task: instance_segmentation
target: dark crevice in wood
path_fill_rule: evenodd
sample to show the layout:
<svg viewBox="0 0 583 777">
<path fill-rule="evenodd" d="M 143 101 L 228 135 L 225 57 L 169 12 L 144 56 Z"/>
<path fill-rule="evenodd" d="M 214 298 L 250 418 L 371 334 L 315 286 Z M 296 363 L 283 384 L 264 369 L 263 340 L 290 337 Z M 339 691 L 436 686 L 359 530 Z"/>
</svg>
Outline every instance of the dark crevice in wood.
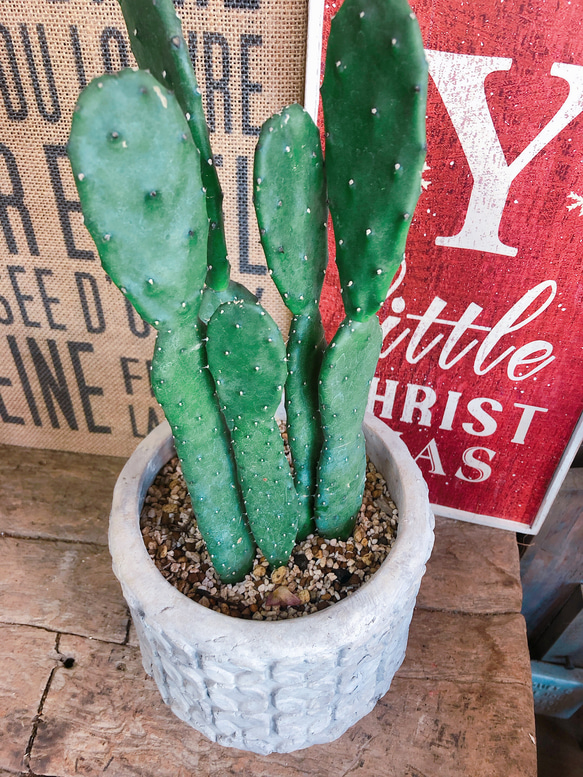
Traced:
<svg viewBox="0 0 583 777">
<path fill-rule="evenodd" d="M 51 670 L 46 684 L 38 706 L 36 714 L 33 720 L 32 731 L 24 754 L 23 761 L 24 765 L 29 769 L 29 775 L 33 774 L 30 768 L 30 761 L 32 750 L 37 734 L 40 721 L 43 713 L 44 705 L 48 695 L 55 673 L 59 667 L 57 665 Z M 61 652 L 59 650 L 61 635 L 57 632 L 55 642 L 55 651 L 57 655 Z"/>
<path fill-rule="evenodd" d="M 469 679 L 463 675 L 461 678 L 452 676 L 451 677 L 417 673 L 405 670 L 397 677 L 402 680 L 408 680 L 428 682 L 430 681 L 442 683 L 452 683 L 458 685 L 471 685 L 516 686 L 520 688 L 532 688 L 531 682 L 518 680 L 488 677 L 487 683 L 483 678 Z M 382 705 L 382 699 L 377 703 Z"/>
<path fill-rule="evenodd" d="M 107 542 L 101 543 L 80 539 L 75 539 L 46 536 L 35 536 L 23 534 L 20 534 L 16 532 L 0 531 L 0 538 L 4 538 L 28 541 L 34 541 L 69 544 L 75 545 L 92 546 L 100 549 L 107 548 Z"/>
<path fill-rule="evenodd" d="M 475 618 L 486 617 L 503 617 L 521 615 L 520 610 L 498 611 L 472 611 L 456 609 L 440 608 L 436 608 L 421 604 L 416 606 L 414 610 L 418 611 L 434 613 L 442 613 L 448 615 L 456 615 Z"/>
<path fill-rule="evenodd" d="M 130 631 L 132 623 L 132 619 L 128 608 L 128 619 L 126 627 L 126 633 L 122 645 L 127 646 L 129 643 Z"/>
<path fill-rule="evenodd" d="M 45 626 L 41 626 L 36 624 L 22 623 L 0 620 L 0 626 L 8 626 L 37 629 L 48 633 L 55 634 L 60 637 L 62 636 L 67 637 L 67 636 L 85 639 L 102 644 L 133 647 L 126 642 L 127 638 L 127 634 L 129 630 L 129 625 L 126 630 L 126 637 L 121 641 L 116 641 L 109 639 L 105 639 L 92 635 L 82 634 L 73 632 L 59 631 Z"/>
</svg>

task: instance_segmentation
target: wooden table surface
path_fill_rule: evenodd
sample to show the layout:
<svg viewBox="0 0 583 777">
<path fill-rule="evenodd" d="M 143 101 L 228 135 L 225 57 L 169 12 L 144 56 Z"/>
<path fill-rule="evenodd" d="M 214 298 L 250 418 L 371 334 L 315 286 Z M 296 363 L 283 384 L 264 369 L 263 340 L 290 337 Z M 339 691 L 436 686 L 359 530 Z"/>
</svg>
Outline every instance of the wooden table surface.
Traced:
<svg viewBox="0 0 583 777">
<path fill-rule="evenodd" d="M 423 582 L 411 628 L 406 660 L 375 710 L 335 742 L 284 755 L 259 756 L 217 746 L 177 719 L 162 703 L 152 680 L 145 675 L 126 607 L 113 574 L 107 549 L 107 518 L 112 487 L 123 462 L 119 459 L 0 446 L 0 777 L 19 775 L 142 777 L 308 777 L 536 777 L 533 701 L 524 621 L 520 614 L 521 592 L 517 547 L 513 533 L 438 519 L 435 549 Z"/>
</svg>

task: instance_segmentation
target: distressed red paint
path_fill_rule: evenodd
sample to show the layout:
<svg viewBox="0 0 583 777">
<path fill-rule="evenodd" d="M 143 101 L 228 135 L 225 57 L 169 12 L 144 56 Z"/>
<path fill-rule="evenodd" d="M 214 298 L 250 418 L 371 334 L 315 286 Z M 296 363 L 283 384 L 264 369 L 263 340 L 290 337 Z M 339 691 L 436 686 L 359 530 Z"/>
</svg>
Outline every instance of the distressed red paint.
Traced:
<svg viewBox="0 0 583 777">
<path fill-rule="evenodd" d="M 420 0 L 411 3 L 419 19 L 426 49 L 440 53 L 432 55 L 428 107 L 427 184 L 419 201 L 407 248 L 406 273 L 380 310 L 380 322 L 396 324 L 385 338 L 383 353 L 406 328 L 412 330 L 379 362 L 377 395 L 387 394 L 383 419 L 401 434 L 428 480 L 432 503 L 445 507 L 531 526 L 583 408 L 582 312 L 583 168 L 583 115 L 576 106 L 575 114 L 515 175 L 507 169 L 529 146 L 575 94 L 583 76 L 583 0 L 523 3 L 516 0 Z M 322 307 L 329 336 L 343 316 L 334 267 L 328 273 Z M 463 231 L 472 195 L 480 188 L 489 205 L 475 205 L 468 232 L 475 245 L 455 248 L 447 239 Z M 414 348 L 410 345 L 420 318 L 433 305 L 437 317 Z M 498 229 L 491 227 L 489 237 L 480 236 L 480 206 L 492 221 L 496 202 L 501 210 Z M 539 296 L 513 318 L 508 312 L 534 288 Z M 475 74 L 486 58 L 497 58 L 482 81 L 480 97 Z M 493 130 L 500 146 L 490 149 L 488 166 L 480 157 L 480 142 L 491 142 Z M 326 4 L 324 34 L 326 41 L 331 18 L 342 2 Z M 479 124 L 480 99 L 494 127 Z M 473 107 L 460 126 L 454 127 L 464 103 Z M 500 194 L 503 175 L 512 177 L 506 198 Z M 470 328 L 453 328 L 465 312 Z M 443 53 L 467 55 L 465 59 L 447 60 Z M 456 98 L 445 95 L 449 84 L 455 84 Z M 383 402 L 375 402 L 375 414 L 383 415 Z M 467 348 L 467 354 L 447 368 Z M 492 369 L 487 367 L 508 352 Z M 481 346 L 489 336 L 491 348 Z"/>
</svg>

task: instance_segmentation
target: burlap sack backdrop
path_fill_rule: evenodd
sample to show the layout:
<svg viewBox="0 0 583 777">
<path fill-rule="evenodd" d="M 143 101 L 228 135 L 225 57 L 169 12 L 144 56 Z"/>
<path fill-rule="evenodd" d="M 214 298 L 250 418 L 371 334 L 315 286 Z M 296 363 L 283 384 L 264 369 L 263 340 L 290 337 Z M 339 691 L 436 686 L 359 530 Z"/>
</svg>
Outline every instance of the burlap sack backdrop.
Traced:
<svg viewBox="0 0 583 777">
<path fill-rule="evenodd" d="M 134 64 L 117 0 L 2 0 L 0 7 L 0 225 L 0 442 L 30 446 L 126 456 L 164 416 L 151 394 L 147 374 L 156 333 L 137 316 L 102 271 L 95 248 L 82 223 L 77 194 L 65 150 L 72 111 L 81 88 L 96 75 Z M 270 114 L 303 97 L 307 22 L 307 0 L 175 0 L 205 99 L 212 144 L 224 191 L 228 246 L 234 277 L 255 292 L 285 331 L 288 318 L 267 272 L 259 243 L 251 196 L 253 153 L 260 125 Z"/>
</svg>

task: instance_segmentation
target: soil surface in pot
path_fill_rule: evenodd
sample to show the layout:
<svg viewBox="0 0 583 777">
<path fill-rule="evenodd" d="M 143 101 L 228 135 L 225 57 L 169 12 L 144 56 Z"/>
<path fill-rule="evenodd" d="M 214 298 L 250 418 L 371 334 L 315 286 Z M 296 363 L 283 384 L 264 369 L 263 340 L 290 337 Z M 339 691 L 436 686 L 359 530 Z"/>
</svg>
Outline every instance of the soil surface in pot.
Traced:
<svg viewBox="0 0 583 777">
<path fill-rule="evenodd" d="M 364 497 L 353 535 L 347 541 L 329 540 L 313 535 L 297 544 L 287 565 L 272 569 L 258 549 L 253 569 L 241 583 L 225 585 L 221 583 L 212 566 L 193 514 L 191 502 L 182 475 L 178 459 L 174 458 L 161 470 L 147 494 L 141 516 L 141 527 L 145 546 L 162 575 L 183 594 L 205 606 L 229 616 L 259 620 L 277 620 L 298 617 L 319 611 L 350 595 L 376 572 L 389 553 L 396 537 L 398 514 L 385 482 L 372 463 L 368 460 Z"/>
</svg>

